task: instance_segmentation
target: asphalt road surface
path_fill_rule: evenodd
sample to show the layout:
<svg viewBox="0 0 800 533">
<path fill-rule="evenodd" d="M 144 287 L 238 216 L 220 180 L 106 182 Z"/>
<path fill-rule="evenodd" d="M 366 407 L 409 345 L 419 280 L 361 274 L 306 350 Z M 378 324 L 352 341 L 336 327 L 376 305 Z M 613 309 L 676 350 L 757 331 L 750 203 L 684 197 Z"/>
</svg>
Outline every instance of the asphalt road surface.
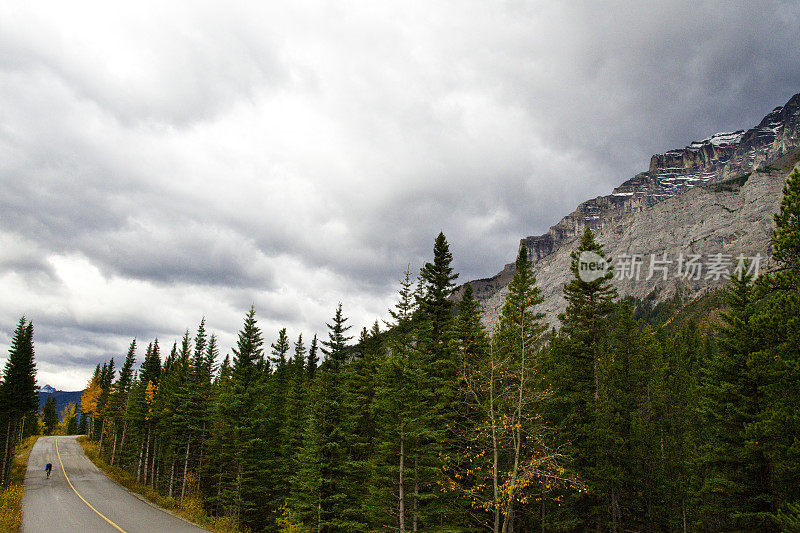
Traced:
<svg viewBox="0 0 800 533">
<path fill-rule="evenodd" d="M 105 476 L 86 456 L 74 437 L 40 437 L 35 444 L 30 455 L 25 478 L 25 495 L 23 501 L 23 533 L 96 532 L 156 533 L 163 532 L 199 532 L 204 530 L 142 500 Z M 49 462 L 54 466 L 49 480 L 45 474 L 45 466 Z"/>
</svg>

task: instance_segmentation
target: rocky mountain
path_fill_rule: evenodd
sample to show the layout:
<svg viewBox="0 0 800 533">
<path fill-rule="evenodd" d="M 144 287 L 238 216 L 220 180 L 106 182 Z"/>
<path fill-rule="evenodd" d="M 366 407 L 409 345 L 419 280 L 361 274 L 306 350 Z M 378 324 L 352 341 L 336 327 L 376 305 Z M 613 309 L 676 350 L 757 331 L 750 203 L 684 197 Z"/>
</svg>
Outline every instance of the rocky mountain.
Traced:
<svg viewBox="0 0 800 533">
<path fill-rule="evenodd" d="M 800 140 L 800 94 L 796 94 L 784 106 L 775 108 L 757 126 L 746 131 L 719 133 L 685 147 L 652 156 L 649 169 L 624 182 L 609 195 L 588 200 L 541 235 L 521 239 L 520 245 L 527 247 L 534 262 L 539 284 L 545 294 L 545 308 L 552 320 L 565 306 L 560 291 L 569 274 L 569 252 L 574 248 L 577 237 L 590 226 L 613 257 L 640 256 L 642 262 L 650 261 L 650 254 L 666 254 L 674 260 L 692 255 L 724 254 L 768 255 L 773 213 L 779 204 L 783 182 L 796 161 Z M 718 284 L 675 277 L 665 281 L 656 277 L 636 283 L 624 279 L 618 281 L 620 294 L 644 297 L 655 292 L 662 298 L 671 297 L 680 286 L 692 294 Z M 478 298 L 482 300 L 487 324 L 495 318 L 506 292 L 505 287 L 513 274 L 513 264 L 509 264 L 494 277 L 471 282 Z M 646 277 L 649 264 L 640 265 Z"/>
<path fill-rule="evenodd" d="M 80 401 L 84 391 L 60 391 L 49 385 L 44 385 L 38 393 L 39 403 L 40 412 L 48 396 L 53 395 L 56 400 L 56 409 L 60 420 L 61 418 L 61 410 L 67 405 L 71 403 L 80 406 Z"/>
</svg>

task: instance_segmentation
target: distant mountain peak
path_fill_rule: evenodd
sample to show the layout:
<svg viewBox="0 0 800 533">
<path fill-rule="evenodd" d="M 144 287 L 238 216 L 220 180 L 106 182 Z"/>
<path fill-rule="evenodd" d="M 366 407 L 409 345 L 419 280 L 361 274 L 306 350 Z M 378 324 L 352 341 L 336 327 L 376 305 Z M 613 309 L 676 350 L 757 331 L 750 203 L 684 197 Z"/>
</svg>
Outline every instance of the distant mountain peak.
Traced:
<svg viewBox="0 0 800 533">
<path fill-rule="evenodd" d="M 40 389 L 41 391 L 42 392 L 50 394 L 58 392 L 58 390 L 48 384 L 46 384 Z"/>
</svg>

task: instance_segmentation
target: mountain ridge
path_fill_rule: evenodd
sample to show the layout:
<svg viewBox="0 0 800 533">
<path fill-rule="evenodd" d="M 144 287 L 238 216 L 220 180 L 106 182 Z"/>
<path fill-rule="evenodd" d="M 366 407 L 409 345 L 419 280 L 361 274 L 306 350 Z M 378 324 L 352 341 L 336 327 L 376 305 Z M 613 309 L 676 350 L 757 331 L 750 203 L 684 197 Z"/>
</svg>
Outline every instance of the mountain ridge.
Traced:
<svg viewBox="0 0 800 533">
<path fill-rule="evenodd" d="M 700 141 L 694 141 L 685 147 L 653 155 L 648 170 L 637 174 L 614 189 L 610 195 L 600 196 L 583 202 L 571 213 L 560 220 L 543 235 L 522 238 L 519 245 L 526 247 L 535 266 L 564 247 L 571 249 L 576 238 L 588 227 L 597 233 L 601 232 L 613 238 L 606 230 L 613 227 L 615 233 L 619 233 L 621 224 L 648 224 L 655 227 L 660 225 L 651 220 L 654 207 L 670 199 L 683 196 L 693 190 L 704 189 L 744 177 L 745 183 L 754 172 L 763 175 L 750 186 L 758 186 L 763 197 L 753 200 L 762 207 L 778 208 L 781 187 L 762 184 L 764 174 L 769 174 L 769 180 L 782 182 L 783 175 L 770 174 L 770 164 L 787 158 L 791 161 L 800 145 L 800 92 L 791 97 L 785 105 L 774 108 L 755 126 L 747 130 L 717 133 Z M 487 324 L 491 324 L 492 307 L 514 273 L 514 265 L 510 262 L 496 276 L 470 281 L 476 296 L 484 306 Z M 699 205 L 711 201 L 708 195 L 694 193 L 691 198 L 698 202 L 698 210 L 704 211 L 709 206 Z M 754 228 L 739 228 L 731 212 L 731 223 L 745 234 Z M 768 254 L 768 248 L 750 243 L 748 250 L 762 249 Z M 758 209 L 759 216 L 766 216 L 771 229 L 772 218 L 762 209 Z M 769 235 L 761 232 L 758 237 L 768 243 Z M 699 221 L 686 218 L 683 223 L 697 225 Z M 678 251 L 680 243 L 668 243 L 671 249 Z M 728 194 L 739 194 L 741 187 L 735 187 Z M 782 171 L 791 170 L 791 166 L 784 162 Z M 714 213 L 713 217 L 725 218 L 725 213 Z M 682 209 L 693 209 L 682 202 Z"/>
<path fill-rule="evenodd" d="M 39 410 L 41 411 L 48 396 L 52 395 L 56 401 L 56 411 L 58 414 L 60 421 L 61 419 L 62 411 L 65 406 L 69 404 L 75 404 L 78 411 L 80 411 L 80 401 L 84 391 L 64 391 L 58 390 L 46 383 L 38 392 Z"/>
</svg>

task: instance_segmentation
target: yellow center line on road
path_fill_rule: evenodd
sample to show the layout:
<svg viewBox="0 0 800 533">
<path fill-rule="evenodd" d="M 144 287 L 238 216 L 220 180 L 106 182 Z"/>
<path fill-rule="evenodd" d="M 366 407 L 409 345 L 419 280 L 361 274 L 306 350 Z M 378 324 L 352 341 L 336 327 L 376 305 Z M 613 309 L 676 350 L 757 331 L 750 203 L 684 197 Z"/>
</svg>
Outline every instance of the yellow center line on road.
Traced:
<svg viewBox="0 0 800 533">
<path fill-rule="evenodd" d="M 116 524 L 94 508 L 92 505 L 81 496 L 72 484 L 67 475 L 62 462 L 58 448 L 58 437 L 56 437 L 55 444 L 57 455 L 63 474 L 69 485 L 78 497 L 93 511 L 118 531 L 122 533 L 128 533 L 121 528 Z"/>
</svg>

